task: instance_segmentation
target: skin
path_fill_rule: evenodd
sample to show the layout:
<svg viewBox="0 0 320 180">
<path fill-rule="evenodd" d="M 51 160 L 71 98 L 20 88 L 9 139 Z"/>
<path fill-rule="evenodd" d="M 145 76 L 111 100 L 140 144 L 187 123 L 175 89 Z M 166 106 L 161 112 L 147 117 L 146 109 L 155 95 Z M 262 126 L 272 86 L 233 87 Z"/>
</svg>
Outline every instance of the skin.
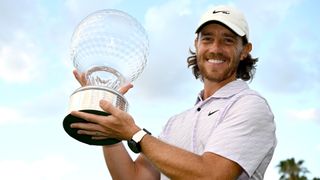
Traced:
<svg viewBox="0 0 320 180">
<path fill-rule="evenodd" d="M 237 67 L 240 61 L 246 58 L 252 49 L 251 43 L 249 43 L 244 46 L 243 47 L 241 38 L 223 26 L 218 24 L 209 24 L 203 28 L 198 36 L 199 37 L 195 39 L 195 43 L 197 58 L 198 59 L 197 63 L 204 82 L 204 95 L 203 99 L 206 99 L 219 89 L 228 83 L 236 79 L 236 73 Z M 210 62 L 210 59 L 221 60 L 221 62 L 215 62 L 217 63 Z"/>
<path fill-rule="evenodd" d="M 208 179 L 212 180 L 217 179 L 235 179 L 242 173 L 243 169 L 236 163 L 228 159 L 211 152 L 206 152 L 201 155 L 198 155 L 163 142 L 154 137 L 146 134 L 140 143 L 142 151 L 135 161 L 132 160 L 122 143 L 103 147 L 103 151 L 106 163 L 110 173 L 113 179 L 134 179 L 145 180 L 160 179 L 160 171 L 171 179 Z M 204 90 L 203 99 L 208 98 L 220 88 L 226 84 L 236 79 L 236 69 L 239 62 L 245 58 L 251 50 L 251 44 L 242 45 L 241 38 L 223 26 L 218 24 L 209 24 L 203 27 L 195 41 L 198 64 L 204 84 Z M 82 118 L 91 123 L 74 123 L 70 127 L 81 129 L 77 133 L 92 135 L 96 138 L 115 138 L 123 140 L 130 140 L 134 133 L 138 132 L 141 128 L 136 125 L 134 119 L 127 113 L 118 109 L 102 99 L 100 103 L 101 108 L 112 114 L 109 116 L 101 116 L 75 111 L 70 114 Z M 81 85 L 85 84 L 83 76 L 74 71 L 75 76 Z M 130 84 L 123 87 L 118 91 L 124 94 L 133 86 Z"/>
</svg>

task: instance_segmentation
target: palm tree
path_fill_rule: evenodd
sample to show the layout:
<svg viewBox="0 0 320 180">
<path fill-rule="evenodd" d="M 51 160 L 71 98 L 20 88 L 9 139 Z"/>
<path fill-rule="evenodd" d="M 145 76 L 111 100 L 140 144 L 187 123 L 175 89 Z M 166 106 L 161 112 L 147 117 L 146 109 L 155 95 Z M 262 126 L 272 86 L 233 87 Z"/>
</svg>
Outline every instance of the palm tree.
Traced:
<svg viewBox="0 0 320 180">
<path fill-rule="evenodd" d="M 307 180 L 307 178 L 304 174 L 309 173 L 309 171 L 304 167 L 301 165 L 305 162 L 303 160 L 299 160 L 297 163 L 294 158 L 291 158 L 286 160 L 280 161 L 280 162 L 277 166 L 279 169 L 280 176 L 280 180 Z"/>
</svg>

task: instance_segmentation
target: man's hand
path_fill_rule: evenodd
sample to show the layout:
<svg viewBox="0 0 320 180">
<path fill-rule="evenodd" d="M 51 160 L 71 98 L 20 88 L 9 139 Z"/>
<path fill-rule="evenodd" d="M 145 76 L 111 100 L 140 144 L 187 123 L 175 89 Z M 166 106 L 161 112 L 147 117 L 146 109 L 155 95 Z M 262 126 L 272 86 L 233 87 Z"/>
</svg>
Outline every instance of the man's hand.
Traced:
<svg viewBox="0 0 320 180">
<path fill-rule="evenodd" d="M 97 139 L 114 138 L 121 140 L 129 140 L 135 132 L 139 131 L 140 129 L 135 123 L 132 117 L 127 113 L 115 107 L 110 103 L 104 100 L 100 100 L 100 107 L 105 111 L 111 114 L 107 116 L 98 115 L 87 113 L 76 111 L 71 112 L 72 115 L 83 119 L 90 123 L 75 123 L 71 124 L 71 128 L 75 128 L 80 129 L 77 133 L 81 134 L 93 136 L 93 139 Z"/>
<path fill-rule="evenodd" d="M 109 138 L 115 138 L 121 140 L 130 139 L 133 134 L 140 129 L 135 125 L 133 118 L 127 113 L 115 107 L 110 103 L 104 100 L 100 100 L 100 107 L 105 111 L 112 115 L 107 116 L 103 116 L 87 113 L 76 111 L 71 112 L 72 115 L 83 119 L 89 122 L 85 123 L 75 123 L 71 124 L 71 128 L 75 128 L 79 129 L 77 134 L 83 134 L 92 136 L 92 138 L 97 140 Z M 80 73 L 76 70 L 73 71 L 74 76 L 79 83 L 82 87 L 87 85 L 87 81 L 84 73 Z M 129 83 L 118 90 L 119 93 L 123 95 L 129 91 L 133 86 L 131 83 Z"/>
</svg>

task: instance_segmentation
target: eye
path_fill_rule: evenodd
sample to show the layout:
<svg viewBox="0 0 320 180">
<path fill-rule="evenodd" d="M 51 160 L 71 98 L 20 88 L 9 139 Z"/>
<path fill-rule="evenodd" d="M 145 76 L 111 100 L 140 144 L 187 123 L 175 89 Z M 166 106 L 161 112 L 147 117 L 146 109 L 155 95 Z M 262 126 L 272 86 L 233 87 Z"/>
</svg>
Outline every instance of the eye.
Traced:
<svg viewBox="0 0 320 180">
<path fill-rule="evenodd" d="M 231 45 L 235 43 L 235 39 L 231 37 L 225 37 L 224 40 L 225 44 Z"/>
<path fill-rule="evenodd" d="M 201 39 L 201 41 L 206 42 L 211 42 L 213 38 L 210 36 L 202 36 Z"/>
</svg>

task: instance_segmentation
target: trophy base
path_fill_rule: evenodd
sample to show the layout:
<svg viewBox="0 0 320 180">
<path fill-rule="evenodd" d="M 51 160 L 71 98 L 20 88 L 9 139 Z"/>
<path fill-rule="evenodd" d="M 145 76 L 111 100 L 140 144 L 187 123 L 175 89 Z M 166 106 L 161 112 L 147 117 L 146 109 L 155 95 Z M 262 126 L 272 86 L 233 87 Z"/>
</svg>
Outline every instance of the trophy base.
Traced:
<svg viewBox="0 0 320 180">
<path fill-rule="evenodd" d="M 70 136 L 79 141 L 86 144 L 91 145 L 101 145 L 99 146 L 106 145 L 111 145 L 120 142 L 120 140 L 112 138 L 105 139 L 99 140 L 92 139 L 92 136 L 88 135 L 79 134 L 76 132 L 80 129 L 72 128 L 70 126 L 71 124 L 80 122 L 82 123 L 86 123 L 88 122 L 80 118 L 73 116 L 70 114 L 64 118 L 63 125 L 64 129 L 67 133 Z M 80 111 L 98 115 L 108 116 L 109 114 L 105 112 L 93 110 L 82 110 Z"/>
<path fill-rule="evenodd" d="M 128 104 L 124 97 L 116 91 L 102 87 L 91 86 L 88 86 L 77 89 L 71 96 L 70 99 L 69 108 L 69 112 L 74 111 L 80 111 L 89 113 L 93 114 L 106 116 L 111 115 L 107 112 L 103 111 L 99 105 L 99 101 L 102 99 L 106 100 L 112 103 L 116 107 L 122 110 L 127 111 Z M 71 124 L 79 122 L 84 123 L 90 123 L 85 120 L 68 114 L 63 121 L 63 125 L 64 129 L 68 135 L 77 140 L 83 143 L 90 145 L 111 145 L 120 142 L 120 140 L 112 138 L 104 139 L 92 139 L 92 136 L 79 134 L 76 132 L 80 129 L 70 127 Z"/>
</svg>

